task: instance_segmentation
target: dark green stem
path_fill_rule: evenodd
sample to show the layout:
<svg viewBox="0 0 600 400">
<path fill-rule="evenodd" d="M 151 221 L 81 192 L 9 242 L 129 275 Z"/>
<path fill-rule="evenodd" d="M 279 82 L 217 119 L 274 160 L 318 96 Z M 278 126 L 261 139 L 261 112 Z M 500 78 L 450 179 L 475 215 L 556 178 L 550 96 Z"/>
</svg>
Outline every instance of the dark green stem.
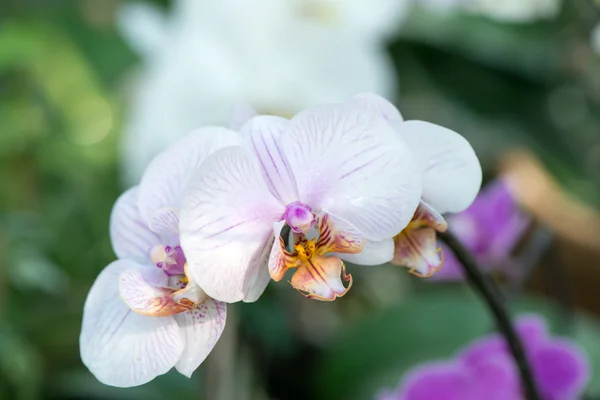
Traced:
<svg viewBox="0 0 600 400">
<path fill-rule="evenodd" d="M 515 331 L 507 311 L 498 295 L 499 289 L 493 280 L 482 273 L 476 261 L 471 254 L 453 234 L 447 231 L 439 234 L 439 238 L 452 250 L 460 262 L 468 281 L 482 297 L 496 320 L 497 328 L 505 338 L 508 344 L 513 357 L 517 363 L 526 397 L 529 400 L 540 400 L 542 399 L 535 383 L 531 369 L 525 354 L 523 346 Z"/>
</svg>

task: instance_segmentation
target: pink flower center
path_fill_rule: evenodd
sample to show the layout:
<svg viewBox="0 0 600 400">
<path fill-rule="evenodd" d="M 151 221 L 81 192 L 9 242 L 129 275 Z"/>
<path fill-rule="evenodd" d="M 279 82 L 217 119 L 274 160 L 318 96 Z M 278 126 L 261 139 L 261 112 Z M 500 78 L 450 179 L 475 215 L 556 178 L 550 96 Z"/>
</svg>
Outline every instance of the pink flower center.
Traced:
<svg viewBox="0 0 600 400">
<path fill-rule="evenodd" d="M 180 246 L 156 245 L 150 251 L 150 257 L 152 261 L 157 267 L 162 269 L 167 275 L 171 276 L 184 275 L 184 267 L 186 263 L 186 258 L 182 249 Z"/>
<path fill-rule="evenodd" d="M 315 222 L 315 218 L 310 207 L 302 203 L 298 202 L 295 202 L 288 205 L 283 215 L 283 218 L 290 227 L 294 233 L 307 233 L 309 229 L 313 226 Z"/>
</svg>

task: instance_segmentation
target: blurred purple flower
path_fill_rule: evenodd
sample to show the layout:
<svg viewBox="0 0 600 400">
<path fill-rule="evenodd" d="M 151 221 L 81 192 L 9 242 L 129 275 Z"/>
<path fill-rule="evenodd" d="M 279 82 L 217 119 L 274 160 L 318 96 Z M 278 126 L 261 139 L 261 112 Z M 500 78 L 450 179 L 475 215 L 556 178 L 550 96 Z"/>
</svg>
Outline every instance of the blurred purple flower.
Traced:
<svg viewBox="0 0 600 400">
<path fill-rule="evenodd" d="M 512 195 L 506 182 L 502 179 L 497 179 L 483 189 L 469 208 L 462 212 L 447 217 L 448 227 L 474 255 L 479 263 L 487 270 L 501 269 L 507 273 L 514 273 L 513 264 L 510 255 L 530 224 L 530 219 L 520 211 L 517 204 Z M 444 262 L 442 268 L 431 278 L 435 280 L 462 280 L 463 276 L 460 264 L 450 249 L 441 243 L 444 256 Z"/>
<path fill-rule="evenodd" d="M 519 373 L 503 338 L 496 333 L 476 341 L 461 351 L 452 360 L 427 363 L 415 368 L 405 376 L 399 388 L 395 390 L 383 392 L 376 396 L 377 400 L 517 400 L 524 398 L 520 386 Z M 522 340 L 543 399 L 548 400 L 572 400 L 579 399 L 589 379 L 589 368 L 587 356 L 578 345 L 566 339 L 549 337 L 545 323 L 538 316 L 525 316 L 517 321 L 516 328 Z"/>
</svg>

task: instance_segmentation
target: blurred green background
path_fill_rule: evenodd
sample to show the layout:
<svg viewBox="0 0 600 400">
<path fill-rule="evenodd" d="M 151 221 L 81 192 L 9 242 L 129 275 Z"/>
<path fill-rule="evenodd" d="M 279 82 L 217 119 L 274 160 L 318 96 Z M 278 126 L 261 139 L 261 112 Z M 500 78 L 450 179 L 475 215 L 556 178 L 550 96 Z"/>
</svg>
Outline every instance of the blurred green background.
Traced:
<svg viewBox="0 0 600 400">
<path fill-rule="evenodd" d="M 284 283 L 272 284 L 258 303 L 233 305 L 225 334 L 212 355 L 190 380 L 172 372 L 140 388 L 116 389 L 99 384 L 80 362 L 78 340 L 83 302 L 96 275 L 114 258 L 108 233 L 108 219 L 113 202 L 125 188 L 119 144 L 130 105 L 131 77 L 143 61 L 124 40 L 115 22 L 121 0 L 4 0 L 0 5 L 0 399 L 16 399 L 368 399 L 381 388 L 394 387 L 406 369 L 418 362 L 447 356 L 494 326 L 482 305 L 465 284 L 427 284 L 398 267 L 352 268 L 355 284 L 349 295 L 331 304 L 306 300 Z M 600 397 L 600 303 L 597 295 L 600 284 L 600 224 L 600 55 L 595 52 L 591 35 L 600 18 L 600 5 L 586 0 L 565 0 L 558 15 L 540 20 L 514 23 L 462 12 L 447 13 L 415 5 L 385 44 L 386 56 L 392 61 L 399 85 L 395 91 L 404 116 L 438 122 L 466 135 L 479 154 L 488 180 L 502 170 L 519 175 L 521 169 L 535 164 L 538 172 L 559 184 L 541 196 L 569 199 L 555 207 L 536 209 L 536 201 L 524 195 L 523 204 L 546 229 L 557 232 L 550 247 L 536 260 L 521 289 L 512 297 L 511 310 L 544 312 L 557 332 L 574 336 L 586 348 L 596 368 L 588 393 Z M 167 12 L 174 4 L 162 0 L 155 4 Z M 561 205 L 568 204 L 579 212 L 573 214 Z"/>
</svg>

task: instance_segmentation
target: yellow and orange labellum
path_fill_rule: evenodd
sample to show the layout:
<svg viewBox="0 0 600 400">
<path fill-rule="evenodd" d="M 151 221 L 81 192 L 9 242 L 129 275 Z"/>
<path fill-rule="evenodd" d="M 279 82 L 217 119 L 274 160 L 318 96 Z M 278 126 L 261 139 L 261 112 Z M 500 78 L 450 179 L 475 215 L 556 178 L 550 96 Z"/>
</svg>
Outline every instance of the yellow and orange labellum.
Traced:
<svg viewBox="0 0 600 400">
<path fill-rule="evenodd" d="M 316 227 L 318 231 L 318 238 L 309 240 L 302 235 L 294 245 L 294 251 L 287 251 L 282 237 L 275 241 L 269 264 L 271 277 L 276 281 L 281 280 L 289 268 L 298 268 L 290 283 L 306 297 L 327 301 L 331 301 L 346 294 L 352 284 L 352 276 L 347 274 L 343 262 L 336 256 L 326 257 L 329 253 L 340 253 L 353 254 L 361 252 L 365 245 L 365 240 L 362 234 L 355 228 L 343 220 L 324 213 L 317 217 Z M 348 282 L 348 286 L 344 287 L 344 282 Z"/>
<path fill-rule="evenodd" d="M 147 316 L 161 317 L 174 315 L 197 307 L 206 297 L 202 298 L 198 293 L 197 286 L 188 284 L 183 289 L 175 291 L 174 289 L 153 286 L 147 283 L 139 270 L 131 269 L 123 272 L 119 279 L 119 288 L 122 299 L 133 311 L 139 314 Z"/>
<path fill-rule="evenodd" d="M 408 267 L 410 273 L 420 277 L 426 278 L 431 276 L 441 268 L 443 261 L 443 252 L 437 247 L 436 236 L 436 231 L 432 228 L 427 227 L 425 228 L 405 230 L 395 237 L 395 246 L 394 257 L 391 263 L 397 265 Z"/>
<path fill-rule="evenodd" d="M 409 224 L 404 230 L 412 230 L 425 227 L 429 227 L 433 228 L 436 232 L 446 232 L 448 225 L 446 221 L 441 214 L 440 214 L 425 202 L 421 201 L 421 202 Z"/>
<path fill-rule="evenodd" d="M 346 273 L 346 269 L 342 261 L 336 257 L 332 257 L 315 256 L 302 264 L 294 274 L 290 283 L 302 294 L 308 298 L 326 301 L 331 301 L 343 296 L 349 291 L 353 283 L 352 276 Z M 343 282 L 347 282 L 346 288 Z"/>
</svg>

